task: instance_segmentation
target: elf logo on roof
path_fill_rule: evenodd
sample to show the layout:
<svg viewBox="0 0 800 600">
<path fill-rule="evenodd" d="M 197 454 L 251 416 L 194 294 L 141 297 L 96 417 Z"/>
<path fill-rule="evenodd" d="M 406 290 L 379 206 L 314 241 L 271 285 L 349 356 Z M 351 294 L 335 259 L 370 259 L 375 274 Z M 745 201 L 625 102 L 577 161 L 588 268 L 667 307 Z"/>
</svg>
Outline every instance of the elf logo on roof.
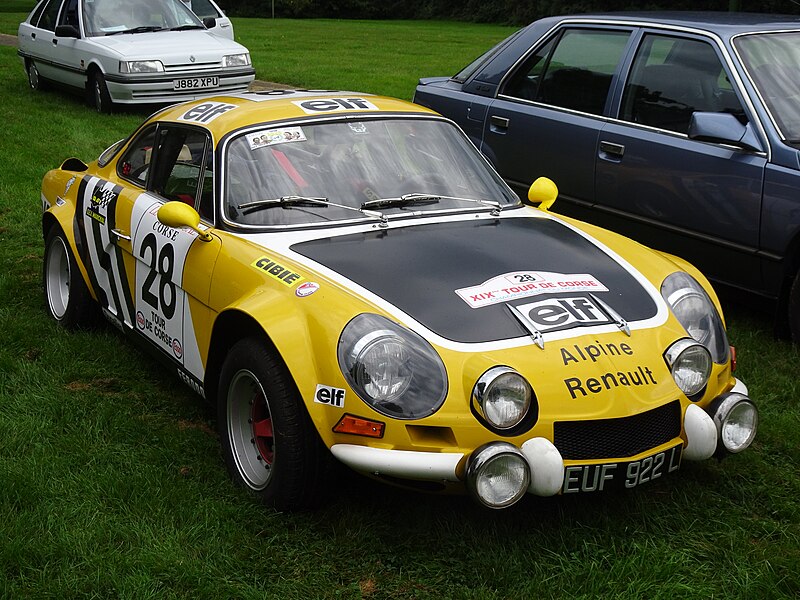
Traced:
<svg viewBox="0 0 800 600">
<path fill-rule="evenodd" d="M 361 98 L 331 98 L 327 99 L 311 99 L 292 102 L 307 114 L 316 114 L 322 112 L 363 111 L 378 111 L 378 107 L 365 99 Z"/>
<path fill-rule="evenodd" d="M 547 331 L 589 326 L 608 324 L 613 322 L 598 303 L 586 296 L 552 298 L 525 304 L 517 307 L 521 313 L 529 318 L 539 331 L 543 332 Z"/>
</svg>

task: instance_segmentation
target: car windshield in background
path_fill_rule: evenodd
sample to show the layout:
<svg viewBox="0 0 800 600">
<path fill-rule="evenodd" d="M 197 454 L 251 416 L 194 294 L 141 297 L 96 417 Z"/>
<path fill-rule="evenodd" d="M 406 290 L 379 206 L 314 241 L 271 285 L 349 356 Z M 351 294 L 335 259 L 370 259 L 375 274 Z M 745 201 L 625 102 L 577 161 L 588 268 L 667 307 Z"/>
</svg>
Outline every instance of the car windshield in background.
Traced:
<svg viewBox="0 0 800 600">
<path fill-rule="evenodd" d="M 386 119 L 376 120 L 325 122 L 251 130 L 229 141 L 225 154 L 225 216 L 233 223 L 249 226 L 275 226 L 317 224 L 374 217 L 376 211 L 387 214 L 490 209 L 492 205 L 517 206 L 519 200 L 457 128 L 445 121 L 430 119 Z"/>
<path fill-rule="evenodd" d="M 154 31 L 179 28 L 192 28 L 204 29 L 203 25 L 193 13 L 178 0 L 85 0 L 84 9 L 85 27 L 89 36 L 97 36 Z"/>
<path fill-rule="evenodd" d="M 745 65 L 785 140 L 794 144 L 800 143 L 800 32 L 777 33 L 742 36 L 735 40 L 735 45 Z"/>
</svg>

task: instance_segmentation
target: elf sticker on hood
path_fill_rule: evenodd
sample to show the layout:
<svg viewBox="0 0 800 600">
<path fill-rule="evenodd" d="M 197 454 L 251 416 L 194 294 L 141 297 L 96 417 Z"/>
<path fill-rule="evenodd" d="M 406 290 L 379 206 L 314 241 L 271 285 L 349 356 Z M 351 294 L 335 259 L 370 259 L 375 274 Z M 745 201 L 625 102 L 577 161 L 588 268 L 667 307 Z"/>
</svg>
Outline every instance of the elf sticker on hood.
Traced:
<svg viewBox="0 0 800 600">
<path fill-rule="evenodd" d="M 593 276 L 588 274 L 572 274 L 568 275 L 548 272 L 528 272 L 521 272 L 509 273 L 495 277 L 479 285 L 455 290 L 458 295 L 472 308 L 479 308 L 490 305 L 543 294 L 550 294 L 568 291 L 575 292 L 608 292 L 607 288 Z"/>
</svg>

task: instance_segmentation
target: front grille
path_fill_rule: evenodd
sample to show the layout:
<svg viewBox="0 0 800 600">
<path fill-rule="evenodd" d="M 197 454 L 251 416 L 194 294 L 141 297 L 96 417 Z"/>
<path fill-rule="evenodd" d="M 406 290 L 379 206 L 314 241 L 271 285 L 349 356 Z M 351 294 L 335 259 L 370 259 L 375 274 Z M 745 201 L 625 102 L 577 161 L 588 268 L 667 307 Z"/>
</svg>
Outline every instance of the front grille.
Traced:
<svg viewBox="0 0 800 600">
<path fill-rule="evenodd" d="M 665 443 L 679 435 L 681 430 L 681 409 L 680 404 L 678 400 L 646 412 L 627 417 L 596 420 L 554 422 L 554 444 L 565 460 L 585 460 L 630 457 Z"/>
</svg>

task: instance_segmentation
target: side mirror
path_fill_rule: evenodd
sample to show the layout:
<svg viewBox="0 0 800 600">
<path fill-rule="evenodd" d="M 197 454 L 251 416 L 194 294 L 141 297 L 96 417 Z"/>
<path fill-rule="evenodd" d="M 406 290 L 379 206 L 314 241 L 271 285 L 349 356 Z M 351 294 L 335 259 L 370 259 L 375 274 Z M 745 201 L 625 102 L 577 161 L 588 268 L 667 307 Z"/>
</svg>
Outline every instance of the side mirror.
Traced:
<svg viewBox="0 0 800 600">
<path fill-rule="evenodd" d="M 216 19 L 213 17 L 207 17 L 202 19 L 202 20 L 203 25 L 208 29 L 213 29 L 216 25 Z"/>
<path fill-rule="evenodd" d="M 81 37 L 78 31 L 73 25 L 64 24 L 66 25 L 58 25 L 55 30 L 55 36 L 65 38 L 77 38 Z"/>
<path fill-rule="evenodd" d="M 208 232 L 204 231 L 199 228 L 200 218 L 199 214 L 190 206 L 182 202 L 176 201 L 170 201 L 161 206 L 158 210 L 156 215 L 159 221 L 165 225 L 176 229 L 184 227 L 188 227 L 198 233 L 199 238 L 203 241 L 209 241 L 213 238 Z"/>
<path fill-rule="evenodd" d="M 531 184 L 528 193 L 528 200 L 533 204 L 538 204 L 539 210 L 547 211 L 553 204 L 557 198 L 558 194 L 558 189 L 556 185 L 551 179 L 544 177 L 540 177 Z"/>
<path fill-rule="evenodd" d="M 743 124 L 733 115 L 729 113 L 705 112 L 694 112 L 691 118 L 688 130 L 688 137 L 694 140 L 732 145 L 747 150 L 759 152 L 763 150 L 749 123 Z"/>
</svg>

